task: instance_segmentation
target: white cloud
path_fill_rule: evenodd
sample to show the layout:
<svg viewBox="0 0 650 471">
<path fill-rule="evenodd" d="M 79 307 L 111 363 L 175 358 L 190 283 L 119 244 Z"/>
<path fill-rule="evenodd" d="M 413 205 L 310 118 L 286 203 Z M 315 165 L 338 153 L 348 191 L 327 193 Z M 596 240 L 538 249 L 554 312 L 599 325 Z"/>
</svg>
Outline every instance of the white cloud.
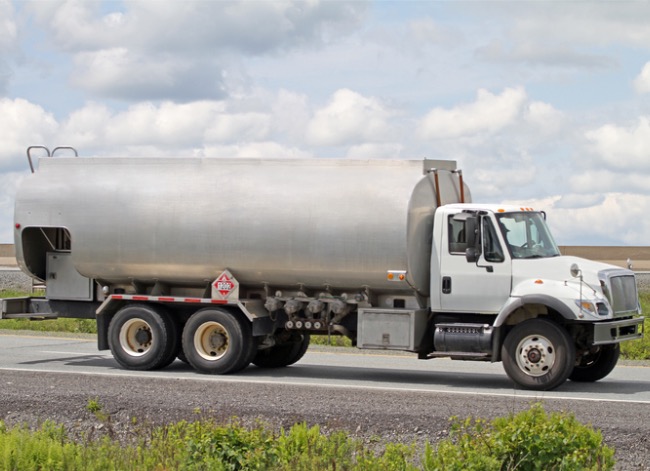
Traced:
<svg viewBox="0 0 650 471">
<path fill-rule="evenodd" d="M 523 41 L 517 40 L 506 43 L 497 40 L 476 49 L 476 57 L 482 60 L 509 63 L 522 63 L 548 67 L 579 68 L 593 69 L 598 68 L 609 68 L 616 64 L 615 60 L 605 55 L 577 51 L 572 43 L 555 44 L 541 43 L 535 39 L 528 38 Z"/>
<path fill-rule="evenodd" d="M 227 92 L 223 77 L 230 61 L 235 62 L 248 55 L 276 54 L 280 51 L 321 46 L 332 39 L 336 40 L 356 29 L 365 14 L 366 1 L 293 1 L 255 2 L 225 1 L 211 2 L 192 0 L 180 2 L 155 2 L 148 0 L 133 0 L 122 3 L 81 2 L 73 0 L 59 2 L 33 2 L 29 7 L 41 25 L 51 32 L 54 46 L 73 54 L 75 69 L 72 74 L 73 83 L 97 96 L 127 100 L 171 100 L 185 102 L 203 99 L 221 99 Z M 116 9 L 106 13 L 101 7 Z"/>
<path fill-rule="evenodd" d="M 561 245 L 648 245 L 647 236 L 650 232 L 650 218 L 645 217 L 650 210 L 650 195 L 644 194 L 622 193 L 608 193 L 601 199 L 594 199 L 593 204 L 576 208 L 572 207 L 563 207 L 560 196 L 550 197 L 545 199 L 524 201 L 515 203 L 533 207 L 538 210 L 545 210 L 548 214 L 548 221 L 557 242 Z"/>
<path fill-rule="evenodd" d="M 329 31 L 334 31 L 340 34 L 356 26 L 365 13 L 366 2 L 289 1 L 257 2 L 224 1 L 214 2 L 191 0 L 180 2 L 155 2 L 148 0 L 132 0 L 123 4 L 116 3 L 112 5 L 115 11 L 107 12 L 100 10 L 101 3 L 67 0 L 62 2 L 34 2 L 31 6 L 32 10 L 42 23 L 50 28 L 57 43 L 73 52 L 129 45 L 141 50 L 154 51 L 174 51 L 193 50 L 197 52 L 232 50 L 250 53 L 262 53 L 285 47 L 293 47 L 309 42 L 319 43 Z"/>
<path fill-rule="evenodd" d="M 317 111 L 307 127 L 306 138 L 310 144 L 318 146 L 332 146 L 361 143 L 365 141 L 384 141 L 391 132 L 389 121 L 393 113 L 376 98 L 372 97 L 365 97 L 360 94 L 348 89 L 342 89 L 335 92 L 327 106 Z"/>
<path fill-rule="evenodd" d="M 52 115 L 39 106 L 22 99 L 15 99 L 1 98 L 0 103 L 0 128 L 2 132 L 2 146 L 0 146 L 0 169 L 4 170 L 11 169 L 28 168 L 27 159 L 25 153 L 26 148 L 31 145 L 40 145 L 51 142 L 56 135 L 58 124 Z"/>
<path fill-rule="evenodd" d="M 648 191 L 648 173 L 643 171 L 630 171 L 622 170 L 614 171 L 599 167 L 592 169 L 588 168 L 571 174 L 568 179 L 567 191 L 583 194 L 590 194 L 597 190 L 603 194 L 620 192 L 643 193 Z M 597 161 L 595 165 L 600 165 Z"/>
<path fill-rule="evenodd" d="M 218 64 L 209 61 L 204 63 L 192 60 L 186 60 L 182 57 L 163 55 L 164 56 L 135 53 L 125 48 L 114 48 L 76 54 L 75 61 L 77 69 L 73 76 L 73 82 L 80 87 L 100 96 L 130 100 L 161 100 L 167 98 L 185 102 L 201 99 L 218 99 L 225 96 L 222 71 Z"/>
<path fill-rule="evenodd" d="M 577 2 L 555 2 L 551 5 L 541 2 L 530 3 L 505 2 L 500 4 L 471 5 L 472 13 L 481 17 L 488 13 L 495 19 L 499 16 L 509 19 L 506 27 L 509 39 L 515 44 L 527 44 L 534 42 L 545 47 L 549 44 L 571 44 L 578 47 L 598 45 L 619 44 L 648 48 L 650 44 L 650 32 L 647 27 L 650 17 L 650 10 L 645 2 L 594 2 L 587 5 Z"/>
<path fill-rule="evenodd" d="M 606 197 L 603 193 L 592 193 L 584 194 L 568 193 L 560 196 L 555 202 L 555 208 L 566 209 L 580 209 L 599 205 L 603 203 Z"/>
<path fill-rule="evenodd" d="M 531 126 L 538 135 L 547 135 L 556 133 L 561 130 L 565 122 L 565 117 L 563 113 L 555 108 L 551 105 L 543 102 L 533 101 L 528 106 L 524 118 L 527 125 Z"/>
<path fill-rule="evenodd" d="M 481 202 L 494 203 L 498 203 L 499 195 L 503 195 L 503 189 L 513 185 L 520 187 L 524 187 L 535 181 L 537 174 L 536 168 L 531 165 L 523 165 L 518 167 L 507 169 L 500 166 L 495 166 L 491 169 L 490 166 L 481 166 L 479 162 L 475 162 L 476 168 L 471 170 L 472 180 L 468 182 L 472 189 L 472 194 L 479 198 L 482 195 L 491 195 L 489 200 L 484 200 Z"/>
<path fill-rule="evenodd" d="M 469 104 L 464 104 L 448 109 L 439 107 L 432 110 L 424 117 L 420 125 L 419 132 L 420 136 L 425 139 L 445 139 L 482 134 L 494 134 L 515 122 L 521 112 L 527 98 L 524 88 L 507 88 L 499 95 L 495 95 L 484 89 L 478 90 L 476 101 Z"/>
<path fill-rule="evenodd" d="M 627 169 L 636 171 L 643 170 L 650 171 L 650 118 L 642 115 L 636 124 L 625 127 L 613 124 L 604 125 L 597 129 L 588 131 L 584 135 L 592 150 L 602 162 L 612 169 Z"/>
<path fill-rule="evenodd" d="M 281 89 L 272 103 L 271 111 L 273 116 L 273 127 L 281 136 L 285 136 L 287 140 L 298 145 L 304 143 L 304 139 L 306 128 L 311 117 L 311 112 L 308 98 L 305 94 L 301 94 Z"/>
<path fill-rule="evenodd" d="M 549 219 L 558 240 L 566 240 L 568 245 L 582 245 L 591 240 L 595 240 L 607 243 L 615 243 L 629 245 L 648 245 L 648 234 L 650 234 L 650 219 L 646 217 L 650 208 L 650 195 L 642 194 L 611 193 L 606 195 L 602 201 L 594 205 L 577 209 L 569 209 L 559 208 L 549 213 Z"/>
<path fill-rule="evenodd" d="M 250 113 L 225 114 L 214 117 L 212 122 L 205 132 L 204 137 L 205 142 L 209 143 L 214 142 L 227 142 L 232 141 L 253 142 L 266 140 L 270 136 L 271 118 L 268 114 L 251 112 Z"/>
<path fill-rule="evenodd" d="M 0 0 L 0 52 L 10 52 L 15 46 L 17 38 L 17 26 L 14 17 L 14 12 L 12 4 L 9 0 Z"/>
<path fill-rule="evenodd" d="M 103 104 L 90 103 L 71 113 L 61 126 L 59 135 L 66 142 L 74 143 L 84 155 L 93 154 L 121 154 L 146 156 L 163 155 L 168 151 L 173 155 L 194 155 L 202 149 L 215 148 L 227 148 L 233 153 L 234 145 L 239 149 L 251 149 L 262 144 L 267 147 L 275 132 L 288 133 L 294 123 L 290 120 L 286 122 L 292 115 L 275 115 L 273 110 L 282 111 L 287 109 L 277 107 L 278 103 L 289 103 L 294 99 L 281 92 L 278 96 L 258 97 L 258 103 L 250 97 L 242 97 L 238 100 L 222 101 L 202 101 L 180 104 L 167 101 L 162 103 L 143 102 L 129 107 L 122 112 L 114 113 Z"/>
<path fill-rule="evenodd" d="M 9 0 L 0 0 L 0 96 L 4 95 L 5 91 L 9 84 L 12 76 L 12 70 L 9 64 L 5 58 L 15 53 L 18 48 L 17 33 L 18 29 L 14 17 L 14 12 L 13 7 Z"/>
<path fill-rule="evenodd" d="M 637 93 L 642 94 L 646 93 L 650 93 L 650 62 L 647 62 L 638 76 L 634 79 L 634 87 Z"/>
<path fill-rule="evenodd" d="M 158 106 L 148 102 L 144 102 L 132 106 L 127 110 L 112 117 L 106 128 L 106 139 L 110 142 L 116 142 L 131 145 L 154 144 L 158 146 L 180 146 L 201 142 L 206 121 L 211 119 L 214 115 L 217 104 L 212 102 L 199 102 L 181 105 L 165 102 Z"/>
<path fill-rule="evenodd" d="M 345 158 L 362 160 L 371 159 L 398 159 L 403 158 L 402 153 L 403 146 L 398 143 L 367 143 L 350 147 Z M 407 156 L 410 158 L 417 158 L 417 156 Z"/>
</svg>

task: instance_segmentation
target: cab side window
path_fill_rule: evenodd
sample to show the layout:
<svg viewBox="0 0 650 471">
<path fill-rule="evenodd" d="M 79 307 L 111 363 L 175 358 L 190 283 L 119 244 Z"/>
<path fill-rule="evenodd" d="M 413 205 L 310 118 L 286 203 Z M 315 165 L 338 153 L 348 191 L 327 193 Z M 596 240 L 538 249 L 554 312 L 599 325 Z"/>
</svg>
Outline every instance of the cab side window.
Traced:
<svg viewBox="0 0 650 471">
<path fill-rule="evenodd" d="M 465 221 L 456 220 L 455 221 L 451 215 L 448 220 L 448 228 L 449 252 L 452 254 L 465 254 L 467 247 L 465 224 Z"/>
<path fill-rule="evenodd" d="M 489 218 L 485 217 L 483 219 L 483 229 L 482 227 L 484 257 L 487 262 L 498 263 L 503 262 L 505 258 L 503 250 L 497 236 L 494 226 Z"/>
</svg>

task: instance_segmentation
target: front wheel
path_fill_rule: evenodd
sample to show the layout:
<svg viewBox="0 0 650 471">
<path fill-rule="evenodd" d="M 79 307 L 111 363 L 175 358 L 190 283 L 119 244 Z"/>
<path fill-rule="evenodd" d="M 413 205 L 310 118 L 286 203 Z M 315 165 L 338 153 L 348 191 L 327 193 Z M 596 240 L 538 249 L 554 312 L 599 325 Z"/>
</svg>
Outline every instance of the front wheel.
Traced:
<svg viewBox="0 0 650 471">
<path fill-rule="evenodd" d="M 573 369 L 575 361 L 575 346 L 567 331 L 559 325 L 546 319 L 530 319 L 515 326 L 507 335 L 502 347 L 502 357 L 505 371 L 512 380 L 524 389 L 537 390 L 548 390 L 553 389 L 564 383 Z"/>
<path fill-rule="evenodd" d="M 597 350 L 592 351 L 581 357 L 579 361 L 574 368 L 569 377 L 570 380 L 578 382 L 595 382 L 607 376 L 615 367 L 619 358 L 620 352 L 620 348 L 619 344 L 613 344 L 600 346 Z"/>
</svg>

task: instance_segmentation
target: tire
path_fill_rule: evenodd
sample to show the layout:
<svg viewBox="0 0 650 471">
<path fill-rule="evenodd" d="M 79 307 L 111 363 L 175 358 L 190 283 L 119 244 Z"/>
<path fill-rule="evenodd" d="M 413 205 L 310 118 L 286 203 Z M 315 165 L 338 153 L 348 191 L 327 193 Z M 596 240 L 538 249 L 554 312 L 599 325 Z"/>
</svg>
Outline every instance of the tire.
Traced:
<svg viewBox="0 0 650 471">
<path fill-rule="evenodd" d="M 578 382 L 595 382 L 605 377 L 613 370 L 617 363 L 620 355 L 620 348 L 619 344 L 613 344 L 611 345 L 602 345 L 596 352 L 590 353 L 582 357 L 569 376 L 570 380 Z"/>
<path fill-rule="evenodd" d="M 162 368 L 173 362 L 180 348 L 179 332 L 176 324 L 168 313 L 160 306 L 135 304 L 127 306 L 118 311 L 109 324 L 108 335 L 109 347 L 115 359 L 122 367 L 132 370 L 150 370 Z"/>
<path fill-rule="evenodd" d="M 252 363 L 261 368 L 276 368 L 285 367 L 293 364 L 300 360 L 306 352 L 310 343 L 310 335 L 306 333 L 301 335 L 292 342 L 276 345 L 270 348 L 258 351 Z"/>
<path fill-rule="evenodd" d="M 230 312 L 224 310 L 208 308 L 199 311 L 192 315 L 185 325 L 182 337 L 183 351 L 189 364 L 201 373 L 212 374 L 224 374 L 236 372 L 246 367 L 250 362 L 255 346 L 252 339 L 250 322 L 241 320 Z"/>
<path fill-rule="evenodd" d="M 535 390 L 552 390 L 565 382 L 572 371 L 575 364 L 575 346 L 567 331 L 559 325 L 546 319 L 530 319 L 515 326 L 507 335 L 503 344 L 501 352 L 505 371 L 512 381 L 524 389 Z"/>
</svg>

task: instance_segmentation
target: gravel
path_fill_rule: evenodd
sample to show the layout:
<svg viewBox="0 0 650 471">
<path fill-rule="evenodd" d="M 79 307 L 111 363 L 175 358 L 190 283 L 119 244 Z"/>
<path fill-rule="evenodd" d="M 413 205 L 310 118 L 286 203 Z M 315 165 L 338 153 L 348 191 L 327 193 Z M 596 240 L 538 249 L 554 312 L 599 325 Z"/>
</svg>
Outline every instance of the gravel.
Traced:
<svg viewBox="0 0 650 471">
<path fill-rule="evenodd" d="M 237 416 L 243 425 L 255 426 L 260 420 L 276 429 L 290 427 L 295 423 L 318 424 L 325 433 L 335 430 L 342 430 L 372 446 L 380 446 L 389 441 L 423 444 L 427 441 L 434 443 L 448 436 L 451 416 L 494 418 L 527 409 L 530 405 L 529 399 L 449 394 L 433 394 L 420 392 L 340 389 L 333 387 L 287 385 L 279 384 L 260 384 L 174 379 L 148 378 L 146 373 L 137 378 L 75 374 L 18 372 L 6 370 L 0 380 L 0 417 L 9 424 L 26 424 L 36 426 L 48 418 L 64 425 L 73 433 L 80 437 L 110 436 L 126 443 L 138 434 L 143 424 L 158 425 L 180 420 L 212 419 L 225 423 Z M 591 401 L 563 401 L 545 400 L 545 409 L 572 411 L 582 423 L 590 423 L 602 430 L 606 444 L 616 448 L 617 470 L 650 470 L 650 405 Z M 101 421 L 85 407 L 91 399 L 96 399 L 111 419 Z M 171 368 L 187 368 L 179 364 Z"/>
<path fill-rule="evenodd" d="M 18 268 L 8 267 L 0 267 L 0 291 L 7 290 L 13 290 L 30 292 L 32 288 L 32 279 L 26 275 L 20 270 Z"/>
</svg>

